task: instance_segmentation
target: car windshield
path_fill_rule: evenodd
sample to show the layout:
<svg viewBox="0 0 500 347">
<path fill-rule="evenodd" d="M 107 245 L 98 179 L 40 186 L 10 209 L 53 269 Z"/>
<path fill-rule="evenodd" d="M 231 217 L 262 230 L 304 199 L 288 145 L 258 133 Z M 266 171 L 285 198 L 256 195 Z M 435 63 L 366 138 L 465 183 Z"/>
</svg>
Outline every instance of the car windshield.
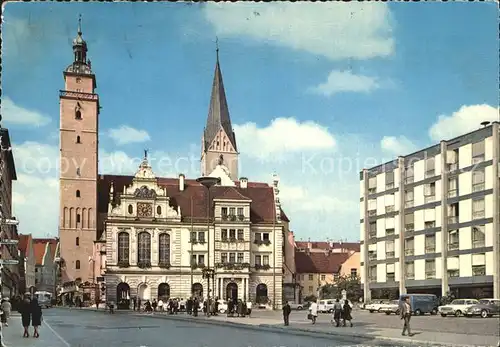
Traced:
<svg viewBox="0 0 500 347">
<path fill-rule="evenodd" d="M 397 305 L 399 305 L 399 301 L 398 300 L 394 300 L 393 299 L 392 304 Z"/>
</svg>

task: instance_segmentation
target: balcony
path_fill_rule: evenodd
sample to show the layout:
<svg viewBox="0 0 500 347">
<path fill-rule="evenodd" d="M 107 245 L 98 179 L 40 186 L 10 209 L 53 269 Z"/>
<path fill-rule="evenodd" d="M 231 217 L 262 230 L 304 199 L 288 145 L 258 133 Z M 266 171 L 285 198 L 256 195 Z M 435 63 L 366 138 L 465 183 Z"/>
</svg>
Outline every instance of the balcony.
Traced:
<svg viewBox="0 0 500 347">
<path fill-rule="evenodd" d="M 477 266 L 472 266 L 472 275 L 475 276 L 485 276 L 486 274 L 486 272 L 485 265 L 475 265 Z"/>
<path fill-rule="evenodd" d="M 485 184 L 484 182 L 482 183 L 473 184 L 472 188 L 472 192 L 477 192 L 486 190 L 485 189 Z"/>
<path fill-rule="evenodd" d="M 389 205 L 391 206 L 386 206 L 385 209 L 385 213 L 390 213 L 395 211 L 395 206 L 393 205 Z"/>
<path fill-rule="evenodd" d="M 235 237 L 230 237 L 228 238 L 223 238 L 222 237 L 221 242 L 227 243 L 231 243 L 244 242 L 244 240 L 243 239 L 239 239 Z"/>
<path fill-rule="evenodd" d="M 373 276 L 369 276 L 369 282 L 377 282 L 377 277 L 372 275 Z"/>
<path fill-rule="evenodd" d="M 448 270 L 448 277 L 450 278 L 455 277 L 459 277 L 459 270 Z"/>
<path fill-rule="evenodd" d="M 409 177 L 405 177 L 404 180 L 405 184 L 409 184 L 414 183 L 414 176 L 407 176 Z"/>
<path fill-rule="evenodd" d="M 474 165 L 485 161 L 485 157 L 484 154 L 482 155 L 478 155 L 474 157 L 472 157 L 472 164 Z"/>
<path fill-rule="evenodd" d="M 368 190 L 368 194 L 375 194 L 376 192 L 376 188 L 369 188 Z"/>
<path fill-rule="evenodd" d="M 435 253 L 436 249 L 435 245 L 429 245 L 425 247 L 425 252 L 426 254 Z"/>
<path fill-rule="evenodd" d="M 371 217 L 375 216 L 377 215 L 377 211 L 375 210 L 369 210 L 368 212 L 368 216 Z"/>
<path fill-rule="evenodd" d="M 129 260 L 119 260 L 117 264 L 118 267 L 121 268 L 126 268 L 130 267 L 130 265 Z"/>
<path fill-rule="evenodd" d="M 395 234 L 395 229 L 391 229 L 393 228 L 389 229 L 386 229 L 386 234 L 385 232 L 386 236 L 396 235 Z"/>
<path fill-rule="evenodd" d="M 448 250 L 450 251 L 454 250 L 458 250 L 459 248 L 459 242 L 457 241 L 453 241 L 448 244 Z"/>
<path fill-rule="evenodd" d="M 386 183 L 386 185 L 385 189 L 388 190 L 393 189 L 394 187 L 394 183 Z"/>
<path fill-rule="evenodd" d="M 424 278 L 429 279 L 434 279 L 435 277 L 435 270 L 427 270 L 425 275 L 426 277 Z"/>
<path fill-rule="evenodd" d="M 269 264 L 263 264 L 265 265 L 259 264 L 255 264 L 255 270 L 269 270 L 271 268 Z"/>
<path fill-rule="evenodd" d="M 245 263 L 227 262 L 216 263 L 215 266 L 217 268 L 221 268 L 225 270 L 242 270 L 250 268 L 250 264 L 249 263 Z"/>
<path fill-rule="evenodd" d="M 271 243 L 271 241 L 269 240 L 260 240 L 256 239 L 255 241 L 254 239 L 254 244 L 259 245 L 257 246 L 264 245 L 270 245 Z"/>
<path fill-rule="evenodd" d="M 165 269 L 169 269 L 171 266 L 170 262 L 165 260 L 160 260 L 158 266 L 161 268 Z"/>
<path fill-rule="evenodd" d="M 425 178 L 428 178 L 436 176 L 435 169 L 430 170 L 426 171 L 425 176 Z"/>
<path fill-rule="evenodd" d="M 415 276 L 413 272 L 407 272 L 406 275 L 406 279 L 410 280 L 414 280 Z"/>
<path fill-rule="evenodd" d="M 449 216 L 448 219 L 448 224 L 454 224 L 458 223 L 458 216 Z"/>
<path fill-rule="evenodd" d="M 483 239 L 481 240 L 473 240 L 473 243 L 472 241 L 473 248 L 480 248 L 485 246 L 485 240 Z"/>
<path fill-rule="evenodd" d="M 191 269 L 195 270 L 196 269 L 203 269 L 207 266 L 203 263 L 199 262 L 193 262 L 191 265 Z"/>
<path fill-rule="evenodd" d="M 393 251 L 389 251 L 391 252 L 386 252 L 386 259 L 391 259 L 395 257 L 395 252 Z"/>
<path fill-rule="evenodd" d="M 138 261 L 137 266 L 142 269 L 145 269 L 153 267 L 151 265 L 151 261 Z"/>
<path fill-rule="evenodd" d="M 405 230 L 406 232 L 410 232 L 414 231 L 414 224 L 412 223 L 408 224 L 405 225 Z"/>
<path fill-rule="evenodd" d="M 405 208 L 410 208 L 414 207 L 414 201 L 412 200 L 410 201 L 405 201 Z"/>
<path fill-rule="evenodd" d="M 195 244 L 204 244 L 207 242 L 203 239 L 198 239 L 192 238 L 189 242 L 194 245 Z"/>
<path fill-rule="evenodd" d="M 451 189 L 453 190 L 449 190 L 447 195 L 449 199 L 450 198 L 453 198 L 457 196 L 458 196 L 458 190 L 456 189 Z"/>
<path fill-rule="evenodd" d="M 371 239 L 376 238 L 376 232 L 370 231 L 369 234 L 369 238 Z"/>
<path fill-rule="evenodd" d="M 482 211 L 474 211 L 472 214 L 472 218 L 475 219 L 481 219 L 485 217 L 485 213 L 484 210 Z"/>
<path fill-rule="evenodd" d="M 237 217 L 239 221 L 244 221 L 245 220 L 245 216 L 241 214 L 242 215 L 238 215 Z"/>
<path fill-rule="evenodd" d="M 424 198 L 424 202 L 427 203 L 434 202 L 436 199 L 435 195 L 428 195 L 430 196 L 425 196 Z"/>
<path fill-rule="evenodd" d="M 447 171 L 450 172 L 456 171 L 458 168 L 458 163 L 450 163 L 448 164 L 447 165 Z"/>
<path fill-rule="evenodd" d="M 413 247 L 411 248 L 409 248 L 405 249 L 405 255 L 408 256 L 412 256 L 414 255 L 414 251 Z"/>
<path fill-rule="evenodd" d="M 368 255 L 368 259 L 371 260 L 376 260 L 377 258 L 377 254 L 374 252 L 370 252 Z"/>
</svg>

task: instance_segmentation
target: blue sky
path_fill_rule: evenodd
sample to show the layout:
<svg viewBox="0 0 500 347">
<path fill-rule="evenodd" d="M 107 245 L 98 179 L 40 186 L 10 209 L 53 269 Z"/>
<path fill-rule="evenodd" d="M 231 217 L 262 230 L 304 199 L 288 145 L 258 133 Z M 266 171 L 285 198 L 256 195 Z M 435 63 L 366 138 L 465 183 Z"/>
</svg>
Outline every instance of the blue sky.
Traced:
<svg viewBox="0 0 500 347">
<path fill-rule="evenodd" d="M 75 37 L 78 14 L 83 16 L 83 31 L 96 77 L 102 108 L 100 118 L 100 173 L 133 173 L 144 148 L 150 149 L 152 158 L 171 158 L 172 166 L 153 167 L 158 175 L 175 176 L 181 172 L 192 178 L 199 174 L 200 139 L 207 114 L 215 61 L 215 36 L 219 38 L 220 58 L 229 107 L 241 156 L 240 174 L 257 181 L 269 181 L 274 170 L 280 177 L 282 202 L 298 238 L 359 240 L 359 170 L 430 144 L 477 128 L 482 120 L 498 120 L 498 42 L 497 9 L 494 3 L 423 3 L 419 4 L 351 3 L 196 4 L 163 3 L 10 3 L 5 6 L 3 27 L 2 125 L 9 128 L 19 177 L 14 188 L 14 212 L 21 222 L 20 231 L 41 236 L 58 234 L 58 189 L 57 178 L 59 110 L 58 93 L 63 87 L 62 71 L 72 62 L 71 40 Z M 179 158 L 190 158 L 191 165 L 174 163 Z"/>
</svg>

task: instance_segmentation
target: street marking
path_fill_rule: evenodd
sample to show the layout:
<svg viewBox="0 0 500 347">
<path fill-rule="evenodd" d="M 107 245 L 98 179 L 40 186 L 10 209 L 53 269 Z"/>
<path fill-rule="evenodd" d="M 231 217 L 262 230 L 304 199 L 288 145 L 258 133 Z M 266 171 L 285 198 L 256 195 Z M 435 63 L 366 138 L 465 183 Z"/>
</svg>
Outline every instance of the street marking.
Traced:
<svg viewBox="0 0 500 347">
<path fill-rule="evenodd" d="M 50 326 L 48 322 L 44 320 L 43 323 L 44 324 L 48 327 L 57 338 L 67 347 L 71 347 L 71 345 L 62 337 Z"/>
</svg>

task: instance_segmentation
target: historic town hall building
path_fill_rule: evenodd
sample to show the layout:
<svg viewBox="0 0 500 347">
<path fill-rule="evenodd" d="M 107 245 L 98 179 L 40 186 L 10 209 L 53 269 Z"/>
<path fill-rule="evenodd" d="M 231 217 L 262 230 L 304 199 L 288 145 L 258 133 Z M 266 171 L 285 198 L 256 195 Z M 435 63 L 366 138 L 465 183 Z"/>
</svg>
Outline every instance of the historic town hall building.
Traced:
<svg viewBox="0 0 500 347">
<path fill-rule="evenodd" d="M 278 179 L 275 175 L 272 184 L 251 182 L 238 176 L 238 154 L 235 134 L 232 129 L 218 56 L 216 64 L 208 117 L 202 140 L 201 171 L 203 175 L 218 179 L 219 183 L 211 187 L 206 182 L 186 178 L 182 173 L 176 178 L 156 177 L 148 161 L 146 152 L 135 176 L 98 175 L 98 142 L 99 96 L 95 93 L 96 79 L 87 56 L 87 47 L 79 26 L 78 35 L 73 42 L 74 62 L 64 71 L 65 87 L 60 93 L 61 112 L 60 129 L 61 168 L 60 187 L 60 221 L 61 265 L 65 292 L 81 292 L 83 288 L 99 291 L 109 300 L 117 302 L 136 296 L 145 299 L 163 297 L 216 296 L 222 298 L 234 297 L 281 306 L 284 281 L 284 242 L 289 232 L 288 219 L 280 207 Z"/>
</svg>

